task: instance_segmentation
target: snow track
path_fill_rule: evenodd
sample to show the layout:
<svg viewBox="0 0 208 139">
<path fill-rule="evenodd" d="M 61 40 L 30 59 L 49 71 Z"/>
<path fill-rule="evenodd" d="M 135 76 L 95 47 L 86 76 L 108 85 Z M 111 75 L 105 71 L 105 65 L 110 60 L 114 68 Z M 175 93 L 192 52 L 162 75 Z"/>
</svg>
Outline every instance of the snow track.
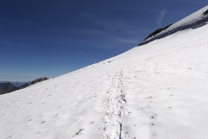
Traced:
<svg viewBox="0 0 208 139">
<path fill-rule="evenodd" d="M 105 103 L 105 107 L 104 109 L 105 113 L 104 120 L 105 120 L 105 124 L 101 127 L 101 129 L 103 132 L 104 133 L 102 139 L 122 139 L 126 137 L 122 128 L 123 122 L 122 117 L 124 113 L 126 101 L 125 97 L 126 95 L 122 88 L 123 86 L 122 80 L 123 74 L 123 69 L 122 69 L 116 73 L 114 77 L 112 77 L 111 81 L 111 85 L 108 91 L 107 92 L 107 99 Z"/>
</svg>

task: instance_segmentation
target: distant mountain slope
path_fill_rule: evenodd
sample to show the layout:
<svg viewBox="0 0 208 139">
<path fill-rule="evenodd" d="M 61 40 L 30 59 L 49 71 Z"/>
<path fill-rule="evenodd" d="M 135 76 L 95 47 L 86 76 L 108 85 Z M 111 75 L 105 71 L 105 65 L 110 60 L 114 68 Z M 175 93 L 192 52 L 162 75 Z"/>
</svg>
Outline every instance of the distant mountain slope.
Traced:
<svg viewBox="0 0 208 139">
<path fill-rule="evenodd" d="M 194 29 L 190 28 L 151 42 L 140 47 L 136 47 L 124 53 L 111 58 L 50 80 L 45 81 L 17 91 L 0 96 L 0 137 L 3 139 L 98 139 L 207 139 L 208 135 L 208 73 L 208 24 Z"/>
<path fill-rule="evenodd" d="M 28 82 L 11 82 L 14 86 L 19 87 L 25 84 L 26 83 Z"/>
<path fill-rule="evenodd" d="M 207 21 L 208 23 L 208 6 L 205 6 L 205 7 L 196 12 L 185 18 L 173 24 L 161 29 L 159 29 L 149 35 L 143 42 L 138 45 L 140 46 L 146 44 L 157 39 L 159 39 L 167 36 L 177 32 L 180 31 L 191 28 L 196 28 L 206 24 Z"/>
<path fill-rule="evenodd" d="M 12 84 L 9 82 L 7 83 L 0 83 L 0 94 L 5 94 L 11 92 L 18 89 L 16 88 L 18 87 L 16 87 Z"/>
<path fill-rule="evenodd" d="M 17 82 L 5 81 L 0 81 L 0 85 L 2 83 L 7 83 L 8 82 L 12 83 L 15 87 L 19 87 L 28 82 Z"/>
<path fill-rule="evenodd" d="M 31 82 L 28 82 L 20 86 L 19 85 L 21 84 L 23 83 L 17 82 L 4 82 L 2 83 L 1 81 L 0 86 L 0 95 L 3 94 L 12 92 L 17 90 L 22 89 L 35 84 L 37 83 L 48 79 L 47 77 L 41 77 L 43 78 L 39 78 Z M 18 86 L 19 86 L 20 87 L 17 87 L 13 85 L 16 84 Z"/>
<path fill-rule="evenodd" d="M 43 78 L 39 78 L 31 82 L 29 82 L 19 87 L 19 89 L 21 89 L 25 88 L 29 86 L 37 83 L 45 80 L 49 80 L 48 79 L 47 77 L 41 77 Z"/>
</svg>

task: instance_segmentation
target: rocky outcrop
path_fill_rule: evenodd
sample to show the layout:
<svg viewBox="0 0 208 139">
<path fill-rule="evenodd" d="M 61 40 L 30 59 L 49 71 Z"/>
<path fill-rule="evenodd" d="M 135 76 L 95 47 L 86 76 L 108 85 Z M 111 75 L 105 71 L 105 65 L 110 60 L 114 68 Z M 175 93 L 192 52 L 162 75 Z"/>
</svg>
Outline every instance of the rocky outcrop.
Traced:
<svg viewBox="0 0 208 139">
<path fill-rule="evenodd" d="M 208 15 L 208 10 L 206 10 L 203 14 L 204 16 Z"/>
<path fill-rule="evenodd" d="M 163 28 L 160 28 L 156 30 L 147 36 L 144 40 L 144 41 L 151 37 L 152 37 L 156 35 L 166 29 L 172 25 L 172 24 L 169 25 Z"/>
</svg>

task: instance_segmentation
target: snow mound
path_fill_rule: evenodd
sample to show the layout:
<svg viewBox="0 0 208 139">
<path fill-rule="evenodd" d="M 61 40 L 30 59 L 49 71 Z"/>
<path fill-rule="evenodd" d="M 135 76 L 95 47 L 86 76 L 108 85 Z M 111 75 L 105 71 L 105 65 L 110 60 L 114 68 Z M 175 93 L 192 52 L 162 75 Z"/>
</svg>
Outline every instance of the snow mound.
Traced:
<svg viewBox="0 0 208 139">
<path fill-rule="evenodd" d="M 178 31 L 179 31 L 191 28 L 196 28 L 202 26 L 208 22 L 208 6 L 205 6 L 205 7 L 194 13 L 179 21 L 173 24 L 164 30 L 154 36 L 152 36 L 143 41 L 139 46 L 145 44 L 146 44 L 154 40 L 162 38 L 172 34 Z"/>
</svg>

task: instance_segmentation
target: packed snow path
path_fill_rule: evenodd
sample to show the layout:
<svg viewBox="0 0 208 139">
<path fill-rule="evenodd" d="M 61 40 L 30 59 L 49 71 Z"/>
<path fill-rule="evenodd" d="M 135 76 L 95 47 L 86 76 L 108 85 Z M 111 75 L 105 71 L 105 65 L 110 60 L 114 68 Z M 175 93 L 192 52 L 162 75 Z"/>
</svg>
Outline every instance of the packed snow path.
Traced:
<svg viewBox="0 0 208 139">
<path fill-rule="evenodd" d="M 62 76 L 39 83 L 24 89 L 0 96 L 0 138 L 5 139 L 109 139 L 206 139 L 208 136 L 208 74 L 208 24 L 198 28 L 181 31 L 159 40 L 154 41 L 140 47 L 134 48 L 122 54 L 117 56 Z"/>
<path fill-rule="evenodd" d="M 106 116 L 104 117 L 105 121 L 105 125 L 102 128 L 103 131 L 104 129 L 104 134 L 103 138 L 121 138 L 122 126 L 122 113 L 125 103 L 125 94 L 123 94 L 122 87 L 122 71 L 120 71 L 112 78 L 111 85 L 107 93 L 107 97 L 105 105 L 105 109 L 104 109 L 106 113 L 105 114 Z"/>
<path fill-rule="evenodd" d="M 123 81 L 122 83 L 123 77 L 123 66 L 121 66 L 121 69 L 115 73 L 114 77 L 112 77 L 111 82 L 111 84 L 107 92 L 107 99 L 106 99 L 104 111 L 105 111 L 105 115 L 104 120 L 105 118 L 105 123 L 101 128 L 102 131 L 103 129 L 103 133 L 104 133 L 102 138 L 108 139 L 110 138 L 114 139 L 112 138 L 120 139 L 128 137 L 128 133 L 123 130 L 123 126 L 124 120 L 123 122 L 123 117 L 130 114 L 130 113 L 125 107 L 126 102 L 126 98 L 125 98 L 127 94 L 123 90 Z"/>
</svg>

